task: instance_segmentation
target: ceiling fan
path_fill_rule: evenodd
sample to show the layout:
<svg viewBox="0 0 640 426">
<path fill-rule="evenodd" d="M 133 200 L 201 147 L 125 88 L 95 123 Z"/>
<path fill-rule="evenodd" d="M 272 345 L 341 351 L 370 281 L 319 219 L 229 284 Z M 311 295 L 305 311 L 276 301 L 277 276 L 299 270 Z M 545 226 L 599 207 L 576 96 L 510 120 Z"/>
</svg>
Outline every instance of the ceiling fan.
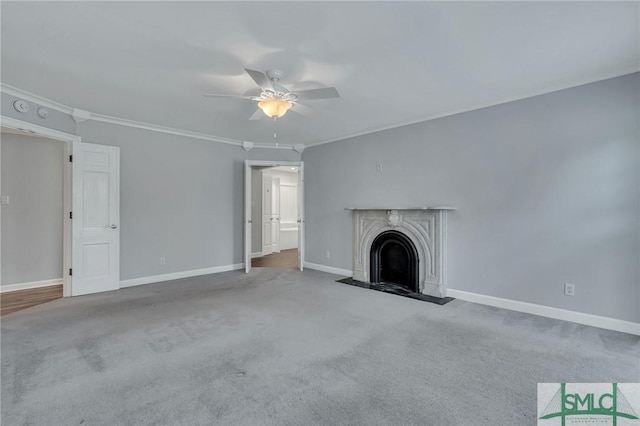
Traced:
<svg viewBox="0 0 640 426">
<path fill-rule="evenodd" d="M 270 117 L 277 118 L 282 117 L 290 109 L 295 112 L 305 115 L 309 115 L 310 109 L 298 101 L 302 101 L 333 98 L 339 98 L 340 96 L 336 88 L 332 87 L 306 90 L 291 92 L 286 88 L 279 84 L 283 72 L 277 69 L 269 70 L 265 73 L 244 68 L 245 70 L 261 89 L 261 93 L 256 96 L 228 95 L 222 94 L 204 94 L 205 97 L 232 97 L 257 101 L 258 110 L 248 119 L 255 120 L 262 118 L 264 114 Z"/>
</svg>

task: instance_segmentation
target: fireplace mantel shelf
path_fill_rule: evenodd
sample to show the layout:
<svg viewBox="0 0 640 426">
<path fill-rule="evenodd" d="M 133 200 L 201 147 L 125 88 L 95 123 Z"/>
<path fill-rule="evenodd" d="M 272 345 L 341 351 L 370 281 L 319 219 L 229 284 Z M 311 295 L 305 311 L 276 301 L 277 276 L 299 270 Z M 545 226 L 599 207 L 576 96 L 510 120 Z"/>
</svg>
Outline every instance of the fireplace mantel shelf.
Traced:
<svg viewBox="0 0 640 426">
<path fill-rule="evenodd" d="M 450 206 L 435 206 L 433 207 L 400 207 L 402 208 L 394 207 L 351 207 L 345 208 L 345 210 L 356 211 L 361 211 L 382 210 L 400 210 L 398 211 L 407 210 L 440 210 L 453 211 L 457 209 Z"/>
</svg>

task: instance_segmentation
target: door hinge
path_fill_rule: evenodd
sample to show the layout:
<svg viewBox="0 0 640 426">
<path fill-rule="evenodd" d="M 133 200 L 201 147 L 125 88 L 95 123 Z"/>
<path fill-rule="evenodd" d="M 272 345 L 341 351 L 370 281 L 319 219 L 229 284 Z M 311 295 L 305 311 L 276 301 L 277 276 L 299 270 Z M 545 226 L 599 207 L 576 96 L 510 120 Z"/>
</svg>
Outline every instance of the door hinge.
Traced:
<svg viewBox="0 0 640 426">
<path fill-rule="evenodd" d="M 72 212 L 69 213 L 69 218 L 72 219 Z"/>
<path fill-rule="evenodd" d="M 69 272 L 69 276 L 72 276 L 72 270 L 70 267 Z"/>
<path fill-rule="evenodd" d="M 73 155 L 69 155 L 69 162 L 73 162 Z"/>
</svg>

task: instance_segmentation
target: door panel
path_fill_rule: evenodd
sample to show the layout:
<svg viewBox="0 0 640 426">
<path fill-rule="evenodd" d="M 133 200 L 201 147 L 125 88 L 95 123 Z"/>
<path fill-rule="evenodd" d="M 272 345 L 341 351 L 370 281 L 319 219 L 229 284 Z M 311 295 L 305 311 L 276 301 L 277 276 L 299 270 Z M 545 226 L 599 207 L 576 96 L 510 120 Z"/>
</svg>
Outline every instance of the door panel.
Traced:
<svg viewBox="0 0 640 426">
<path fill-rule="evenodd" d="M 98 243 L 94 244 L 84 244 L 82 247 L 83 252 L 82 254 L 85 272 L 84 276 L 89 278 L 102 277 L 108 276 L 109 272 L 109 266 L 111 262 L 110 255 L 110 245 L 107 243 Z"/>
<path fill-rule="evenodd" d="M 110 174 L 101 172 L 87 172 L 83 173 L 84 219 L 84 226 L 105 226 L 109 224 L 109 205 L 108 200 L 109 194 Z"/>
<path fill-rule="evenodd" d="M 275 176 L 272 180 L 272 219 L 272 251 L 278 253 L 280 252 L 279 244 L 280 236 L 280 178 L 275 178 Z"/>
<path fill-rule="evenodd" d="M 272 254 L 273 250 L 272 240 L 273 234 L 272 197 L 272 177 L 267 175 L 263 174 L 262 184 L 263 182 L 263 198 L 262 196 L 263 204 L 262 212 L 263 218 L 263 240 L 262 255 Z"/>
<path fill-rule="evenodd" d="M 72 197 L 73 213 L 72 226 L 73 230 L 72 253 L 72 296 L 119 289 L 119 148 L 85 143 L 75 142 L 73 146 L 72 180 L 73 184 Z"/>
</svg>

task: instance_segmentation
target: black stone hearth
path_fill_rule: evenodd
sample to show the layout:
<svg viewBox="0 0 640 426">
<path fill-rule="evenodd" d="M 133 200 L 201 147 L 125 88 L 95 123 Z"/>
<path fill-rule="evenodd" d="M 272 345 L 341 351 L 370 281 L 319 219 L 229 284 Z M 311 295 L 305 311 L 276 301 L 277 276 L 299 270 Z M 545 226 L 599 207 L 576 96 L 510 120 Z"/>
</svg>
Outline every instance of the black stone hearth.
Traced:
<svg viewBox="0 0 640 426">
<path fill-rule="evenodd" d="M 419 259 L 417 251 L 412 241 L 406 236 L 398 231 L 390 230 L 382 233 L 377 236 L 372 244 L 370 256 L 370 271 L 371 283 L 386 283 L 401 287 L 413 293 L 419 293 Z"/>
<path fill-rule="evenodd" d="M 349 278 L 344 278 L 336 281 L 337 282 L 359 287 L 383 292 L 414 299 L 442 305 L 446 304 L 455 299 L 451 297 L 447 297 L 441 298 L 433 296 L 412 292 L 403 287 L 389 283 L 366 283 Z"/>
</svg>

